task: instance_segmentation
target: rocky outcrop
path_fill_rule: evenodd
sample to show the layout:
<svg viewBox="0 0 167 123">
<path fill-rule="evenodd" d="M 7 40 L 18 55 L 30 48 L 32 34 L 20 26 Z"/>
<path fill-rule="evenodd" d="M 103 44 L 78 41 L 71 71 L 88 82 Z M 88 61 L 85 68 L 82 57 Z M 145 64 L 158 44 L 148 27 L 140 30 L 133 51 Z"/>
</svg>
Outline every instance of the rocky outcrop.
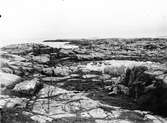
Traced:
<svg viewBox="0 0 167 123">
<path fill-rule="evenodd" d="M 31 55 L 31 53 L 34 55 L 49 54 L 52 56 L 53 60 L 55 60 L 63 58 L 67 58 L 70 60 L 79 61 L 88 60 L 86 61 L 95 60 L 107 60 L 111 59 L 124 60 L 131 60 L 150 61 L 154 61 L 163 63 L 166 62 L 167 56 L 166 50 L 165 50 L 167 47 L 167 43 L 166 39 L 150 39 L 144 38 L 146 39 L 109 39 L 89 40 L 80 40 L 82 41 L 76 40 L 69 40 L 65 41 L 80 47 L 78 48 L 71 49 L 59 48 L 55 48 L 43 45 L 44 44 L 27 44 L 11 45 L 3 48 L 1 49 L 11 54 L 15 54 L 24 56 L 30 53 Z"/>
<path fill-rule="evenodd" d="M 41 52 L 46 54 L 51 52 L 50 51 L 51 48 L 47 46 L 41 44 L 31 43 L 26 43 L 24 44 L 17 44 L 17 45 L 15 44 L 9 45 L 5 47 L 2 48 L 2 50 L 7 52 L 7 53 L 19 55 L 24 56 L 30 53 L 35 53 L 35 55 L 40 54 Z"/>
<path fill-rule="evenodd" d="M 85 40 L 77 41 L 73 40 L 67 41 L 77 46 L 74 48 L 52 47 L 39 44 L 28 44 L 10 45 L 1 49 L 5 51 L 1 55 L 3 63 L 1 67 L 2 73 L 8 76 L 1 77 L 1 89 L 2 91 L 0 99 L 1 106 L 2 122 L 22 122 L 22 118 L 26 122 L 98 122 L 149 122 L 154 123 L 163 121 L 166 122 L 166 118 L 161 117 L 161 115 L 166 115 L 167 95 L 166 89 L 167 85 L 167 79 L 166 74 L 167 66 L 165 65 L 166 59 L 166 39 L 101 39 L 99 40 Z M 148 111 L 140 111 L 143 110 L 148 110 L 159 115 L 150 114 Z M 160 63 L 152 62 L 154 61 L 158 61 Z M 150 62 L 144 62 L 148 60 Z"/>
</svg>

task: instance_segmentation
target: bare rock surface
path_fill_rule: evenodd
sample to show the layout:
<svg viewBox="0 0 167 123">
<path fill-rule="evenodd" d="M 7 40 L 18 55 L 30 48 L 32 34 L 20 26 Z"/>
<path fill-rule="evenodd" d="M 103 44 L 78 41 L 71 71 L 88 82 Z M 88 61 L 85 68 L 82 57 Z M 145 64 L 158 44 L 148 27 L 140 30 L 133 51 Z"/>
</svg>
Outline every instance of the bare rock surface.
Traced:
<svg viewBox="0 0 167 123">
<path fill-rule="evenodd" d="M 31 114 L 34 114 L 31 118 L 36 121 L 42 122 L 53 121 L 56 119 L 58 119 L 62 121 L 66 120 L 76 122 L 79 120 L 87 122 L 91 119 L 91 122 L 115 122 L 113 121 L 121 122 L 126 121 L 130 123 L 131 122 L 136 120 L 137 121 L 143 121 L 147 122 L 148 121 L 152 121 L 152 119 L 147 118 L 144 113 L 138 111 L 134 111 L 132 112 L 128 110 L 124 110 L 118 107 L 111 106 L 103 104 L 97 101 L 95 101 L 87 97 L 85 97 L 83 93 L 78 93 L 76 94 L 72 92 L 67 91 L 63 89 L 54 87 L 55 86 L 48 86 L 46 85 L 39 93 L 38 98 L 32 102 L 32 112 L 28 112 Z M 128 116 L 124 116 L 125 113 Z"/>
<path fill-rule="evenodd" d="M 60 122 L 64 123 L 68 122 L 91 123 L 106 123 L 110 122 L 117 123 L 124 123 L 143 122 L 156 123 L 167 122 L 166 114 L 167 104 L 167 80 L 167 56 L 166 52 L 167 44 L 167 39 L 150 39 L 144 38 L 142 39 L 104 39 L 90 40 L 84 39 L 79 41 L 77 40 L 61 40 L 65 42 L 61 47 L 50 45 L 53 43 L 56 45 L 56 41 L 48 41 L 49 45 L 45 43 L 39 44 L 32 43 L 28 44 L 11 45 L 2 48 L 3 52 L 1 52 L 1 73 L 0 71 L 1 85 L 0 105 L 2 117 L 0 121 L 13 123 L 20 122 L 26 122 L 31 123 L 38 122 L 42 123 L 55 122 Z M 70 47 L 71 44 L 74 47 Z"/>
</svg>

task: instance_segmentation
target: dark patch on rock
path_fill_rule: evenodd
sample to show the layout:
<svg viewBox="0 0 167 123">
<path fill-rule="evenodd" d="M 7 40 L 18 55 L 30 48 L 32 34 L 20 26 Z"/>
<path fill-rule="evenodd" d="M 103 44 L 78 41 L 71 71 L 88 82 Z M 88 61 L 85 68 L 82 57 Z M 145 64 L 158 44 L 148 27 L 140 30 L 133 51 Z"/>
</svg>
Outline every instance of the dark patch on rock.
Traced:
<svg viewBox="0 0 167 123">
<path fill-rule="evenodd" d="M 127 69 L 126 73 L 126 77 L 124 79 L 126 86 L 130 89 L 129 94 L 129 96 L 133 97 L 136 100 L 137 104 L 141 107 L 139 108 L 152 111 L 155 113 L 166 115 L 167 113 L 167 91 L 165 87 L 164 89 L 164 82 L 163 78 L 162 78 L 158 80 L 156 78 L 159 74 L 162 75 L 163 73 L 164 72 L 160 72 L 152 71 L 154 72 L 149 72 L 145 71 L 148 70 L 144 67 L 138 66 L 140 67 L 135 67 L 131 69 Z"/>
</svg>

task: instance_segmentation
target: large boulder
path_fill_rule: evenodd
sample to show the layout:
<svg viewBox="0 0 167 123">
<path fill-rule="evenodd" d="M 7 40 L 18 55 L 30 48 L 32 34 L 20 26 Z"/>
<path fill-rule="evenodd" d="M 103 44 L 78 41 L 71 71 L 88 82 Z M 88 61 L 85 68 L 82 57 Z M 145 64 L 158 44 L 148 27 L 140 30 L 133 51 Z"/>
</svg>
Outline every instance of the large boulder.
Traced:
<svg viewBox="0 0 167 123">
<path fill-rule="evenodd" d="M 16 84 L 14 88 L 13 89 L 13 93 L 14 91 L 16 95 L 23 96 L 32 96 L 36 94 L 41 88 L 42 87 L 42 83 L 40 83 L 40 81 L 36 78 L 35 78 L 31 80 L 26 80 L 20 83 Z"/>
</svg>

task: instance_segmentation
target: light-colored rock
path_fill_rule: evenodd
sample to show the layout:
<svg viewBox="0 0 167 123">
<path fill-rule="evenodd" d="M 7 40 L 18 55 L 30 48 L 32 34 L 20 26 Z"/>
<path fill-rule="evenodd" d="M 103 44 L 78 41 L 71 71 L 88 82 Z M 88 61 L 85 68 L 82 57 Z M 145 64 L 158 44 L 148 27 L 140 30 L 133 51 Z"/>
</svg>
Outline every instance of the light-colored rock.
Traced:
<svg viewBox="0 0 167 123">
<path fill-rule="evenodd" d="M 14 97 L 10 97 L 7 95 L 0 95 L 0 109 L 11 109 L 17 107 L 18 107 L 22 108 L 26 106 L 26 102 L 27 100 L 22 98 Z"/>
<path fill-rule="evenodd" d="M 47 85 L 42 89 L 41 89 L 38 95 L 39 95 L 39 99 L 36 100 L 34 104 L 33 102 L 33 109 L 32 111 L 38 114 L 41 114 L 41 116 L 45 116 L 49 118 L 55 119 L 65 117 L 73 117 L 75 118 L 77 113 L 81 111 L 85 111 L 94 109 L 98 107 L 99 105 L 99 103 L 86 97 L 81 94 L 75 94 L 72 92 L 67 91 L 63 89 L 52 86 L 47 86 Z M 35 119 L 37 119 L 36 117 Z"/>
<path fill-rule="evenodd" d="M 152 122 L 153 123 L 166 123 L 167 121 L 167 117 L 166 119 L 155 115 L 155 116 L 148 114 L 145 115 L 146 118 L 151 120 Z"/>
<path fill-rule="evenodd" d="M 47 54 L 43 54 L 38 56 L 33 56 L 33 60 L 38 62 L 39 63 L 47 63 L 50 59 L 49 60 L 49 55 Z"/>
<path fill-rule="evenodd" d="M 0 83 L 1 87 L 6 87 L 14 84 L 20 80 L 21 78 L 18 76 L 13 74 L 7 73 L 3 73 L 5 72 L 0 71 L 0 79 L 1 77 Z"/>
<path fill-rule="evenodd" d="M 4 67 L 0 69 L 3 71 L 3 72 L 13 74 L 15 72 L 13 70 L 8 67 Z"/>
<path fill-rule="evenodd" d="M 50 83 L 54 83 L 58 82 L 65 81 L 71 77 L 68 76 L 64 76 L 66 77 L 46 77 L 42 78 L 42 81 Z"/>
<path fill-rule="evenodd" d="M 22 57 L 17 55 L 6 53 L 8 52 L 3 52 L 1 51 L 0 53 L 0 57 L 9 61 L 24 61 L 26 59 Z"/>
<path fill-rule="evenodd" d="M 55 77 L 56 76 L 65 76 L 69 75 L 70 71 L 71 72 L 68 67 L 57 67 L 53 69 Z"/>
<path fill-rule="evenodd" d="M 97 78 L 98 76 L 99 75 L 91 74 L 87 74 L 82 76 L 84 79 Z"/>
<path fill-rule="evenodd" d="M 70 77 L 73 78 L 79 78 L 81 76 L 78 74 L 70 74 Z"/>
<path fill-rule="evenodd" d="M 163 73 L 163 71 L 159 71 L 161 70 L 157 71 L 145 71 L 144 73 L 149 75 L 153 77 L 160 75 L 164 74 Z"/>
<path fill-rule="evenodd" d="M 65 93 L 70 93 L 70 92 L 64 89 L 63 89 L 56 87 L 48 85 L 44 85 L 44 87 L 39 91 L 38 95 L 43 98 L 45 98 L 49 96 L 56 96 L 56 95 L 60 96 L 60 94 L 65 94 L 63 93 L 67 94 Z"/>
<path fill-rule="evenodd" d="M 157 80 L 161 80 L 162 82 L 162 86 L 163 88 L 167 88 L 167 74 L 163 74 L 155 77 Z"/>
<path fill-rule="evenodd" d="M 67 102 L 65 106 L 65 111 L 67 111 L 73 113 L 82 112 L 98 108 L 99 104 L 97 101 L 95 101 L 83 96 L 79 96 L 77 95 L 72 97 L 71 96 L 71 101 Z"/>
<path fill-rule="evenodd" d="M 46 116 L 38 115 L 32 115 L 31 118 L 33 120 L 36 122 L 43 123 L 52 122 L 53 120 L 53 119 Z"/>
<path fill-rule="evenodd" d="M 134 122 L 138 120 L 141 120 L 142 116 L 145 117 L 142 113 L 135 111 L 134 110 L 134 115 L 132 111 L 127 110 L 127 112 L 131 112 L 130 114 L 126 113 L 127 116 L 123 116 L 124 112 L 126 112 L 126 110 L 118 108 L 119 107 L 114 107 L 108 106 L 108 109 L 109 110 L 105 110 L 101 107 L 105 106 L 106 107 L 108 105 L 101 104 L 100 103 L 82 95 L 81 93 L 75 94 L 72 92 L 67 91 L 63 89 L 52 86 L 48 86 L 46 85 L 39 93 L 39 99 L 35 100 L 35 103 L 33 103 L 33 112 L 39 115 L 33 115 L 31 118 L 36 121 L 42 122 L 53 121 L 54 119 L 65 118 L 70 118 L 83 120 L 84 118 L 89 119 L 93 119 L 97 122 L 100 123 L 111 122 L 124 123 L 123 121 L 130 123 Z M 143 121 L 147 121 L 143 117 Z M 50 94 L 49 96 L 46 94 Z M 135 116 L 134 118 L 132 117 Z"/>
<path fill-rule="evenodd" d="M 35 78 L 31 80 L 26 80 L 18 84 L 17 83 L 13 89 L 13 91 L 19 94 L 20 93 L 21 94 L 32 95 L 40 88 L 41 84 L 37 78 Z"/>
<path fill-rule="evenodd" d="M 86 111 L 81 113 L 82 118 L 83 117 L 86 117 L 91 118 L 92 117 L 96 119 L 96 118 L 99 119 L 97 118 L 101 119 L 99 118 L 104 119 L 107 117 L 107 113 L 102 109 L 100 108 L 96 108 L 88 111 Z"/>
<path fill-rule="evenodd" d="M 102 79 L 100 80 L 105 80 L 106 81 L 107 80 L 111 80 L 111 76 L 108 74 L 104 74 L 98 78 Z"/>
</svg>

